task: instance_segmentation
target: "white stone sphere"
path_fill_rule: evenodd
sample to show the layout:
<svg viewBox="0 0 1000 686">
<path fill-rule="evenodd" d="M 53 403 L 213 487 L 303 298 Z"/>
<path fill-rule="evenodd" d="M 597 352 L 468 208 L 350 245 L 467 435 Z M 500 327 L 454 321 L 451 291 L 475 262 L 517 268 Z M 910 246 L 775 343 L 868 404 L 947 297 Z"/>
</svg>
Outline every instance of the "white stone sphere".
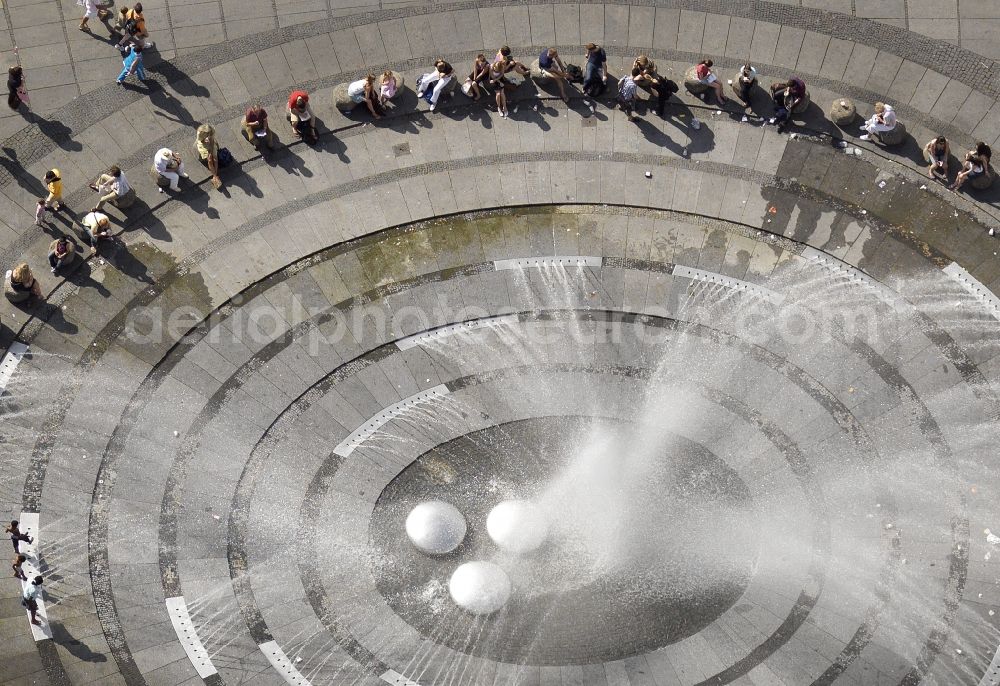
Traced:
<svg viewBox="0 0 1000 686">
<path fill-rule="evenodd" d="M 435 500 L 422 503 L 413 508 L 406 520 L 405 526 L 407 534 L 414 545 L 423 552 L 434 555 L 449 553 L 459 546 L 465 538 L 467 527 L 465 518 L 455 506 L 449 503 Z"/>
<path fill-rule="evenodd" d="M 507 602 L 511 593 L 511 582 L 506 572 L 496 564 L 484 561 L 475 561 L 463 564 L 454 571 L 449 582 L 449 591 L 454 602 L 465 610 L 474 614 L 489 614 L 503 607 Z"/>
<path fill-rule="evenodd" d="M 512 500 L 502 502 L 493 508 L 487 518 L 487 531 L 494 543 L 503 550 L 517 554 L 528 553 L 538 548 L 544 541 L 548 534 L 548 524 L 545 517 L 539 508 L 530 502 L 523 500 Z"/>
</svg>

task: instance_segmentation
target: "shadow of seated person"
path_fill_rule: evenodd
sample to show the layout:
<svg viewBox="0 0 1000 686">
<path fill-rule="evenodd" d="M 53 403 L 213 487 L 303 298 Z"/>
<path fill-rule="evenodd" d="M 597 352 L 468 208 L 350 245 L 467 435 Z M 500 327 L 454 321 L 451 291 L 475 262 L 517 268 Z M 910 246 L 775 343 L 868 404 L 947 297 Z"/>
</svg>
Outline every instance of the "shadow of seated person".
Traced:
<svg viewBox="0 0 1000 686">
<path fill-rule="evenodd" d="M 70 273 L 65 276 L 66 281 L 69 282 L 82 289 L 92 289 L 96 292 L 103 298 L 111 298 L 111 293 L 101 282 L 94 279 L 92 275 L 93 269 L 90 261 L 85 260 L 81 257 L 77 265 Z"/>
</svg>

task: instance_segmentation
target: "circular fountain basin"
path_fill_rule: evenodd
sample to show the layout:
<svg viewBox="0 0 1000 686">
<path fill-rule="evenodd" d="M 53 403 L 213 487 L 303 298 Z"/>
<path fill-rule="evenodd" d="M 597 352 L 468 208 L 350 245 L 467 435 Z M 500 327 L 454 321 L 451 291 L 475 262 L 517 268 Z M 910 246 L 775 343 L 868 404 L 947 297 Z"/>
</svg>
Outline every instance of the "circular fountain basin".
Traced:
<svg viewBox="0 0 1000 686">
<path fill-rule="evenodd" d="M 435 555 L 447 554 L 455 549 L 465 540 L 467 525 L 464 515 L 453 505 L 443 501 L 435 500 L 421 503 L 412 509 L 405 522 L 406 533 L 415 547 L 428 554 Z"/>
<path fill-rule="evenodd" d="M 503 607 L 507 602 L 511 593 L 511 582 L 506 572 L 496 564 L 485 561 L 475 561 L 460 565 L 453 573 L 449 582 L 449 591 L 455 603 L 470 613 L 481 615 L 493 613 Z"/>
<path fill-rule="evenodd" d="M 487 518 L 487 532 L 496 545 L 505 551 L 517 554 L 524 554 L 535 550 L 541 546 L 548 534 L 548 522 L 539 508 L 531 502 L 524 500 L 508 500 L 496 505 L 490 512 Z"/>
</svg>

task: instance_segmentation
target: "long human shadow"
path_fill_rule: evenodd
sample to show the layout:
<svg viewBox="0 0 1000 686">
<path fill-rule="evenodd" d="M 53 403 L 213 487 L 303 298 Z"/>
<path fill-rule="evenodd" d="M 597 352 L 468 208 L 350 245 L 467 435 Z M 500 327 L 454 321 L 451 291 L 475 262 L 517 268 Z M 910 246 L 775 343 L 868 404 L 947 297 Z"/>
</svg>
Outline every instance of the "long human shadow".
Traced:
<svg viewBox="0 0 1000 686">
<path fill-rule="evenodd" d="M 283 146 L 271 151 L 267 151 L 262 155 L 262 159 L 268 164 L 281 170 L 288 174 L 299 176 L 306 178 L 310 178 L 314 175 L 305 165 L 303 158 L 298 155 L 291 147 Z M 329 152 L 336 152 L 330 149 L 338 144 L 343 145 L 339 140 L 335 139 L 326 145 L 327 141 L 323 141 L 325 149 Z"/>
<path fill-rule="evenodd" d="M 74 152 L 83 150 L 82 144 L 76 141 L 71 138 L 72 130 L 57 120 L 50 120 L 33 111 L 31 123 L 35 124 L 42 133 L 48 138 L 58 147 L 64 150 Z"/>
<path fill-rule="evenodd" d="M 635 122 L 640 131 L 647 140 L 657 146 L 668 150 L 678 156 L 685 157 L 685 147 L 690 151 L 692 145 L 684 145 L 675 141 L 662 130 L 644 118 L 639 117 Z"/>
<path fill-rule="evenodd" d="M 103 298 L 111 298 L 111 293 L 103 284 L 92 277 L 92 270 L 91 263 L 83 259 L 90 247 L 77 243 L 76 246 L 77 253 L 80 257 L 69 271 L 60 272 L 64 279 L 82 289 L 93 289 Z"/>
<path fill-rule="evenodd" d="M 123 223 L 128 231 L 141 231 L 157 241 L 172 242 L 172 237 L 165 225 L 145 200 L 137 196 L 132 206 L 127 209 L 125 219 Z"/>
<path fill-rule="evenodd" d="M 181 100 L 170 93 L 158 81 L 149 81 L 148 95 L 152 104 L 163 112 L 154 112 L 159 116 L 169 119 L 179 124 L 196 127 L 199 123 L 183 105 Z M 182 97 L 208 98 L 211 94 L 208 89 L 192 81 L 186 74 L 171 63 L 164 60 L 155 63 L 148 71 L 161 75 L 174 91 Z"/>
<path fill-rule="evenodd" d="M 691 121 L 697 118 L 697 113 L 682 101 L 673 96 L 667 100 L 661 119 L 679 130 L 691 142 L 678 148 L 672 147 L 676 144 L 670 136 L 658 130 L 647 122 L 648 129 L 640 124 L 640 127 L 647 139 L 656 144 L 661 144 L 683 157 L 688 156 L 693 153 L 707 152 L 714 148 L 714 133 L 710 127 L 703 125 L 697 129 L 693 128 Z M 664 141 L 672 141 L 668 144 Z M 654 114 L 650 116 L 659 116 Z"/>
<path fill-rule="evenodd" d="M 326 128 L 323 121 L 317 117 L 316 119 L 319 138 L 314 147 L 319 151 L 337 155 L 338 159 L 345 164 L 350 162 L 350 158 L 347 154 L 347 147 L 334 133 Z"/>
<path fill-rule="evenodd" d="M 23 189 L 32 195 L 40 198 L 45 196 L 47 192 L 41 180 L 33 177 L 27 173 L 19 161 L 17 155 L 17 151 L 9 147 L 3 147 L 4 156 L 0 156 L 0 164 L 18 184 Z"/>
<path fill-rule="evenodd" d="M 253 176 L 251 174 L 243 173 L 239 165 L 234 164 L 229 167 L 220 171 L 220 176 L 223 180 L 223 184 L 218 191 L 227 198 L 231 197 L 228 188 L 233 187 L 238 188 L 248 196 L 259 198 L 263 197 L 263 193 Z"/>
<path fill-rule="evenodd" d="M 107 657 L 103 654 L 92 650 L 84 642 L 77 640 L 61 622 L 52 622 L 50 626 L 53 636 L 53 640 L 67 650 L 71 655 L 84 662 L 94 663 L 107 661 Z"/>
</svg>

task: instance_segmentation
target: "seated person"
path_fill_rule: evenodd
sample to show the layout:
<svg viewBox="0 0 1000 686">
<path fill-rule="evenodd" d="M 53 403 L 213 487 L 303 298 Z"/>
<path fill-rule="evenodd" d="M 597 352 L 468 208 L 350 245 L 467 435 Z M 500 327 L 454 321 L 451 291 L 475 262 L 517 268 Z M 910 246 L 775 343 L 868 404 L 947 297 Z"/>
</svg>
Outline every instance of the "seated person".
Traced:
<svg viewBox="0 0 1000 686">
<path fill-rule="evenodd" d="M 743 64 L 737 76 L 737 79 L 735 84 L 738 97 L 744 103 L 744 107 L 747 108 L 751 107 L 750 96 L 754 84 L 757 78 L 757 74 L 756 69 L 748 62 Z"/>
<path fill-rule="evenodd" d="M 940 136 L 930 141 L 924 146 L 923 153 L 924 159 L 929 164 L 927 172 L 929 178 L 937 178 L 940 180 L 946 180 L 948 173 L 948 162 L 950 154 L 950 148 L 947 139 L 943 136 Z"/>
<path fill-rule="evenodd" d="M 425 98 L 430 105 L 430 112 L 435 110 L 441 94 L 455 78 L 453 67 L 447 62 L 438 57 L 434 62 L 435 70 L 420 77 L 417 83 L 417 96 Z"/>
<path fill-rule="evenodd" d="M 775 116 L 770 119 L 770 124 L 777 124 L 779 134 L 785 130 L 792 111 L 802 102 L 806 94 L 806 85 L 799 77 L 794 76 L 785 82 L 777 82 L 771 85 L 770 89 L 775 105 Z"/>
<path fill-rule="evenodd" d="M 68 266 L 73 263 L 75 256 L 75 245 L 65 237 L 60 237 L 50 243 L 48 255 L 48 261 L 53 274 L 57 273 L 58 269 Z"/>
<path fill-rule="evenodd" d="M 354 81 L 349 84 L 347 93 L 353 102 L 357 104 L 364 103 L 373 118 L 377 119 L 381 117 L 384 112 L 380 103 L 377 89 L 375 85 L 375 78 L 374 74 L 369 73 L 365 78 Z"/>
<path fill-rule="evenodd" d="M 664 111 L 666 102 L 672 94 L 678 92 L 679 88 L 675 81 L 659 75 L 656 64 L 645 55 L 638 55 L 632 66 L 640 70 L 640 75 L 635 82 L 640 86 L 654 90 L 658 99 L 657 114 L 662 116 Z"/>
<path fill-rule="evenodd" d="M 504 63 L 504 72 L 508 73 L 511 71 L 515 71 L 523 77 L 527 77 L 531 71 L 522 63 L 516 60 L 512 56 L 511 49 L 506 44 L 500 48 L 493 61 L 494 64 L 500 63 Z"/>
<path fill-rule="evenodd" d="M 879 102 L 875 102 L 875 114 L 859 128 L 867 133 L 860 136 L 860 140 L 870 140 L 870 135 L 874 133 L 883 133 L 891 130 L 895 128 L 897 121 L 893 106 Z"/>
<path fill-rule="evenodd" d="M 168 148 L 162 148 L 155 153 L 153 163 L 153 167 L 158 174 L 169 181 L 171 190 L 175 191 L 179 191 L 179 178 L 188 178 L 188 174 L 184 170 L 184 165 L 180 156 Z"/>
<path fill-rule="evenodd" d="M 220 164 L 219 161 L 219 147 L 215 137 L 215 131 L 213 126 L 209 124 L 203 124 L 198 127 L 196 134 L 196 147 L 200 160 L 208 169 L 212 175 L 212 184 L 217 189 L 221 187 L 222 183 L 219 173 Z"/>
<path fill-rule="evenodd" d="M 721 84 L 712 70 L 713 60 L 707 59 L 700 62 L 696 65 L 695 72 L 696 76 L 701 83 L 708 86 L 714 91 L 717 102 L 719 106 L 725 105 L 726 99 L 723 93 L 723 89 Z"/>
<path fill-rule="evenodd" d="M 299 90 L 291 92 L 287 105 L 286 114 L 294 135 L 312 145 L 318 141 L 318 134 L 316 129 L 315 118 L 309 103 L 309 95 L 304 91 Z"/>
<path fill-rule="evenodd" d="M 977 178 L 985 175 L 988 179 L 991 174 L 990 166 L 991 162 L 991 147 L 984 142 L 979 142 L 974 150 L 969 151 L 966 155 L 963 165 L 963 169 L 958 174 L 954 183 L 949 187 L 957 192 L 967 180 Z"/>
<path fill-rule="evenodd" d="M 84 228 L 83 236 L 86 241 L 91 247 L 91 252 L 96 254 L 99 240 L 111 239 L 111 225 L 108 216 L 100 212 L 93 211 L 84 216 L 81 222 Z"/>
<path fill-rule="evenodd" d="M 91 187 L 101 194 L 97 203 L 93 210 L 98 211 L 103 210 L 103 205 L 107 202 L 117 207 L 130 206 L 134 200 L 135 193 L 121 169 L 116 165 L 110 168 L 107 172 L 101 175 Z"/>
<path fill-rule="evenodd" d="M 261 141 L 266 144 L 269 149 L 273 149 L 274 145 L 274 134 L 269 128 L 267 113 L 265 109 L 258 104 L 255 104 L 248 108 L 242 121 L 241 126 L 245 137 L 257 147 Z"/>
<path fill-rule="evenodd" d="M 569 78 L 569 75 L 564 64 L 555 48 L 549 48 L 541 52 L 539 59 L 539 66 L 543 76 L 553 79 L 559 88 L 561 97 L 564 102 L 568 103 L 569 101 L 566 91 L 566 84 Z"/>
<path fill-rule="evenodd" d="M 383 106 L 396 95 L 398 87 L 397 79 L 391 70 L 384 71 L 379 80 L 379 103 Z"/>
<path fill-rule="evenodd" d="M 5 285 L 5 289 L 8 299 L 14 302 L 21 302 L 28 299 L 33 296 L 38 298 L 42 297 L 41 287 L 37 280 L 26 263 L 21 263 L 8 273 Z"/>
<path fill-rule="evenodd" d="M 472 70 L 466 78 L 462 88 L 463 92 L 475 100 L 479 100 L 481 96 L 481 89 L 485 87 L 489 80 L 489 74 L 490 64 L 483 53 L 479 53 L 476 58 L 473 65 Z"/>
</svg>

